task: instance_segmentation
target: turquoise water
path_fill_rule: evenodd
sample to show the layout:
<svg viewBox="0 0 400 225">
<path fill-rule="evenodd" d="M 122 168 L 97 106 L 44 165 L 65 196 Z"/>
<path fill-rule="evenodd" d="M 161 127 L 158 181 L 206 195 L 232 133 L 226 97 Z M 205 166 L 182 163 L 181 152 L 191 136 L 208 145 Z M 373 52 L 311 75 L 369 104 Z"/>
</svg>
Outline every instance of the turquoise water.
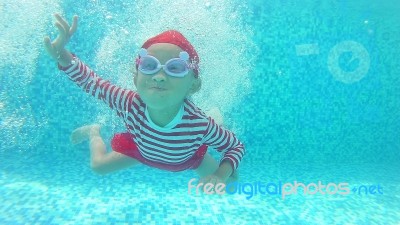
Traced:
<svg viewBox="0 0 400 225">
<path fill-rule="evenodd" d="M 0 224 L 292 224 L 396 224 L 400 222 L 399 166 L 400 158 L 400 86 L 398 53 L 400 53 L 399 4 L 393 0 L 386 0 L 380 3 L 361 1 L 290 1 L 194 1 L 136 1 L 130 4 L 119 1 L 83 1 L 78 4 L 72 1 L 21 1 L 0 1 L 0 125 Z M 180 29 L 197 48 L 202 61 L 204 87 L 193 99 L 201 108 L 220 107 L 226 126 L 233 130 L 245 144 L 247 153 L 240 167 L 240 183 L 246 186 L 245 192 L 215 196 L 188 194 L 188 181 L 196 176 L 193 171 L 173 173 L 140 166 L 104 176 L 97 175 L 90 170 L 88 145 L 73 146 L 69 142 L 70 131 L 82 125 L 95 122 L 103 125 L 102 132 L 108 146 L 113 133 L 124 131 L 123 123 L 104 105 L 82 92 L 64 76 L 46 54 L 41 43 L 45 35 L 56 36 L 52 15 L 60 11 L 69 19 L 75 14 L 80 15 L 79 28 L 68 47 L 102 76 L 123 87 L 134 88 L 130 72 L 133 55 L 145 39 L 168 28 Z M 300 187 L 297 194 L 283 196 L 279 192 L 279 185 L 295 183 L 330 185 L 330 194 L 314 193 L 315 185 L 305 195 Z M 270 185 L 267 194 L 249 192 L 258 184 Z M 350 190 L 346 194 L 334 188 L 342 184 Z"/>
</svg>

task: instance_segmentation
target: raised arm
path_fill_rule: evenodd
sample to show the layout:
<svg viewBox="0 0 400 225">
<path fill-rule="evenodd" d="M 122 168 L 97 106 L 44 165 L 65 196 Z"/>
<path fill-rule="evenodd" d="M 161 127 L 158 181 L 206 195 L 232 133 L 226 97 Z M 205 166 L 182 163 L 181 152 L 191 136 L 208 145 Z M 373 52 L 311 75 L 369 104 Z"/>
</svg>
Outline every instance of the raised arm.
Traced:
<svg viewBox="0 0 400 225">
<path fill-rule="evenodd" d="M 71 26 L 59 14 L 55 14 L 56 21 L 55 25 L 59 31 L 57 38 L 52 43 L 49 37 L 44 37 L 44 43 L 47 51 L 52 58 L 59 63 L 59 68 L 65 72 L 72 81 L 73 81 L 85 91 L 95 97 L 95 98 L 103 100 L 111 108 L 117 111 L 118 116 L 126 115 L 129 110 L 136 93 L 130 90 L 120 88 L 101 78 L 86 65 L 65 48 L 65 47 L 77 29 L 78 21 L 76 14 L 73 18 L 73 22 Z"/>
<path fill-rule="evenodd" d="M 77 29 L 78 21 L 78 17 L 76 14 L 73 18 L 73 22 L 71 27 L 67 21 L 62 18 L 59 14 L 54 14 L 56 19 L 55 26 L 59 29 L 59 33 L 56 39 L 52 43 L 49 36 L 44 38 L 45 47 L 50 56 L 59 63 L 63 67 L 70 65 L 73 58 L 73 56 L 70 52 L 65 49 L 66 44 L 68 43 L 70 39 Z"/>
</svg>

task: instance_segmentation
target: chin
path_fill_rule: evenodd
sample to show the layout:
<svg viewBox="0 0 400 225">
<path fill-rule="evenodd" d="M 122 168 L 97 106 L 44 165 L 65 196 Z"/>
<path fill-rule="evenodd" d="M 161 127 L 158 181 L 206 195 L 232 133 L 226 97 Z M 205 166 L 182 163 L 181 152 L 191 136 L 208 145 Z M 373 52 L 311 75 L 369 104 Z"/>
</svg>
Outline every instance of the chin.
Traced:
<svg viewBox="0 0 400 225">
<path fill-rule="evenodd" d="M 181 104 L 183 103 L 184 99 L 176 98 L 175 96 L 171 96 L 169 92 L 161 92 L 163 93 L 150 91 L 149 92 L 143 91 L 145 92 L 140 93 L 139 91 L 139 94 L 146 105 L 154 109 L 163 109 Z"/>
<path fill-rule="evenodd" d="M 156 98 L 147 96 L 147 97 L 142 98 L 145 104 L 149 107 L 156 109 L 162 109 L 168 107 L 169 104 L 168 103 L 165 98 Z"/>
</svg>

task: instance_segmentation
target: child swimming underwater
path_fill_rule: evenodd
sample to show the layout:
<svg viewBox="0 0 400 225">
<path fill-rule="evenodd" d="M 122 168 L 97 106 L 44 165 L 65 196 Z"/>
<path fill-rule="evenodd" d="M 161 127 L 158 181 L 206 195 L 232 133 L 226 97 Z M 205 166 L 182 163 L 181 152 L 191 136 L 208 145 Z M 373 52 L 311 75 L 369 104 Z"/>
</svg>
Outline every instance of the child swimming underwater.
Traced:
<svg viewBox="0 0 400 225">
<path fill-rule="evenodd" d="M 195 170 L 201 178 L 200 182 L 214 184 L 231 182 L 237 178 L 237 169 L 245 153 L 244 146 L 233 133 L 219 125 L 192 102 L 189 97 L 200 89 L 201 83 L 199 75 L 199 58 L 197 52 L 186 38 L 179 31 L 169 30 L 147 40 L 143 45 L 135 61 L 136 69 L 133 79 L 137 92 L 120 88 L 101 78 L 86 65 L 76 56 L 64 48 L 77 29 L 78 19 L 75 15 L 71 26 L 60 15 L 55 14 L 56 22 L 55 24 L 59 31 L 58 37 L 52 42 L 48 36 L 44 40 L 46 50 L 58 63 L 59 69 L 65 72 L 70 79 L 92 96 L 105 102 L 124 122 L 127 129 L 126 133 L 115 134 L 111 142 L 112 151 L 107 152 L 104 142 L 100 135 L 100 125 L 91 125 L 82 127 L 74 131 L 72 135 L 72 141 L 77 143 L 89 138 L 89 143 L 91 155 L 91 167 L 96 173 L 104 174 L 136 165 L 140 163 L 157 168 L 176 172 L 191 169 Z M 219 164 L 207 151 L 209 146 L 224 154 Z"/>
</svg>

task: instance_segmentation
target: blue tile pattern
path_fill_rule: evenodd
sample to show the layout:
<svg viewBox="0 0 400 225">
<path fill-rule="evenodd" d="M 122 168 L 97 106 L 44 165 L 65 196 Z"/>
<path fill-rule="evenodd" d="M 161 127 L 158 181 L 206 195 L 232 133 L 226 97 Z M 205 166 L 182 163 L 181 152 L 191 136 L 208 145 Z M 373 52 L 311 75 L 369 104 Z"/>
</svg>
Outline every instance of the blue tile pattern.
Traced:
<svg viewBox="0 0 400 225">
<path fill-rule="evenodd" d="M 400 125 L 400 78 L 397 74 L 400 67 L 399 54 L 400 30 L 395 28 L 399 20 L 399 4 L 391 0 L 377 2 L 329 0 L 325 1 L 307 0 L 297 2 L 256 0 L 252 1 L 223 0 L 214 2 L 189 1 L 121 1 L 81 1 L 79 5 L 73 0 L 51 1 L 34 0 L 27 2 L 0 2 L 0 83 L 0 224 L 354 224 L 398 224 L 400 220 L 400 177 L 400 140 L 397 135 Z M 68 46 L 95 70 L 119 85 L 132 89 L 132 82 L 129 70 L 132 56 L 146 35 L 152 35 L 160 29 L 178 27 L 186 31 L 202 53 L 204 61 L 212 64 L 204 78 L 203 95 L 221 105 L 227 127 L 235 131 L 246 146 L 247 154 L 240 168 L 240 183 L 311 183 L 348 183 L 350 192 L 346 195 L 318 193 L 314 195 L 297 194 L 287 196 L 254 194 L 251 198 L 247 193 L 220 196 L 188 194 L 188 181 L 198 176 L 192 171 L 172 173 L 143 166 L 139 166 L 104 176 L 97 175 L 90 170 L 88 144 L 72 146 L 68 139 L 71 131 L 84 124 L 97 122 L 103 125 L 102 133 L 109 150 L 112 134 L 125 130 L 118 117 L 104 105 L 95 101 L 68 81 L 44 52 L 40 38 L 46 34 L 55 35 L 51 14 L 55 11 L 62 11 L 69 19 L 75 14 L 80 15 L 79 31 Z M 366 56 L 348 48 L 348 41 L 364 48 L 369 56 L 368 70 L 355 82 L 343 82 L 338 74 L 354 74 L 366 60 Z M 227 90 L 234 92 L 231 99 L 225 98 Z M 141 12 L 145 3 L 150 4 L 145 13 Z M 157 17 L 157 23 L 143 21 Z M 376 192 L 378 185 L 384 193 Z M 142 32 L 133 32 L 131 28 L 136 28 Z M 211 152 L 214 157 L 220 157 L 217 153 Z"/>
<path fill-rule="evenodd" d="M 13 157 L 9 156 L 7 162 L 1 172 L 0 191 L 2 198 L 0 221 L 3 224 L 160 224 L 263 224 L 267 223 L 312 224 L 328 223 L 333 224 L 377 224 L 383 221 L 387 224 L 398 222 L 400 208 L 397 203 L 400 197 L 397 172 L 394 166 L 382 165 L 343 165 L 339 169 L 335 164 L 323 166 L 309 166 L 290 164 L 267 167 L 261 164 L 243 165 L 240 182 L 247 183 L 261 182 L 266 183 L 291 182 L 316 183 L 320 180 L 323 184 L 346 182 L 352 187 L 379 184 L 383 187 L 383 194 L 351 193 L 347 195 L 308 195 L 300 194 L 287 196 L 283 199 L 277 195 L 266 195 L 256 194 L 247 201 L 245 194 L 222 195 L 188 194 L 188 179 L 196 177 L 192 170 L 176 174 L 141 166 L 105 176 L 96 175 L 90 172 L 87 164 L 78 162 L 72 157 L 65 157 L 62 165 L 58 162 L 46 163 L 46 169 L 28 164 L 41 159 L 37 157 L 11 162 Z M 51 175 L 46 176 L 42 173 L 52 170 Z"/>
</svg>

